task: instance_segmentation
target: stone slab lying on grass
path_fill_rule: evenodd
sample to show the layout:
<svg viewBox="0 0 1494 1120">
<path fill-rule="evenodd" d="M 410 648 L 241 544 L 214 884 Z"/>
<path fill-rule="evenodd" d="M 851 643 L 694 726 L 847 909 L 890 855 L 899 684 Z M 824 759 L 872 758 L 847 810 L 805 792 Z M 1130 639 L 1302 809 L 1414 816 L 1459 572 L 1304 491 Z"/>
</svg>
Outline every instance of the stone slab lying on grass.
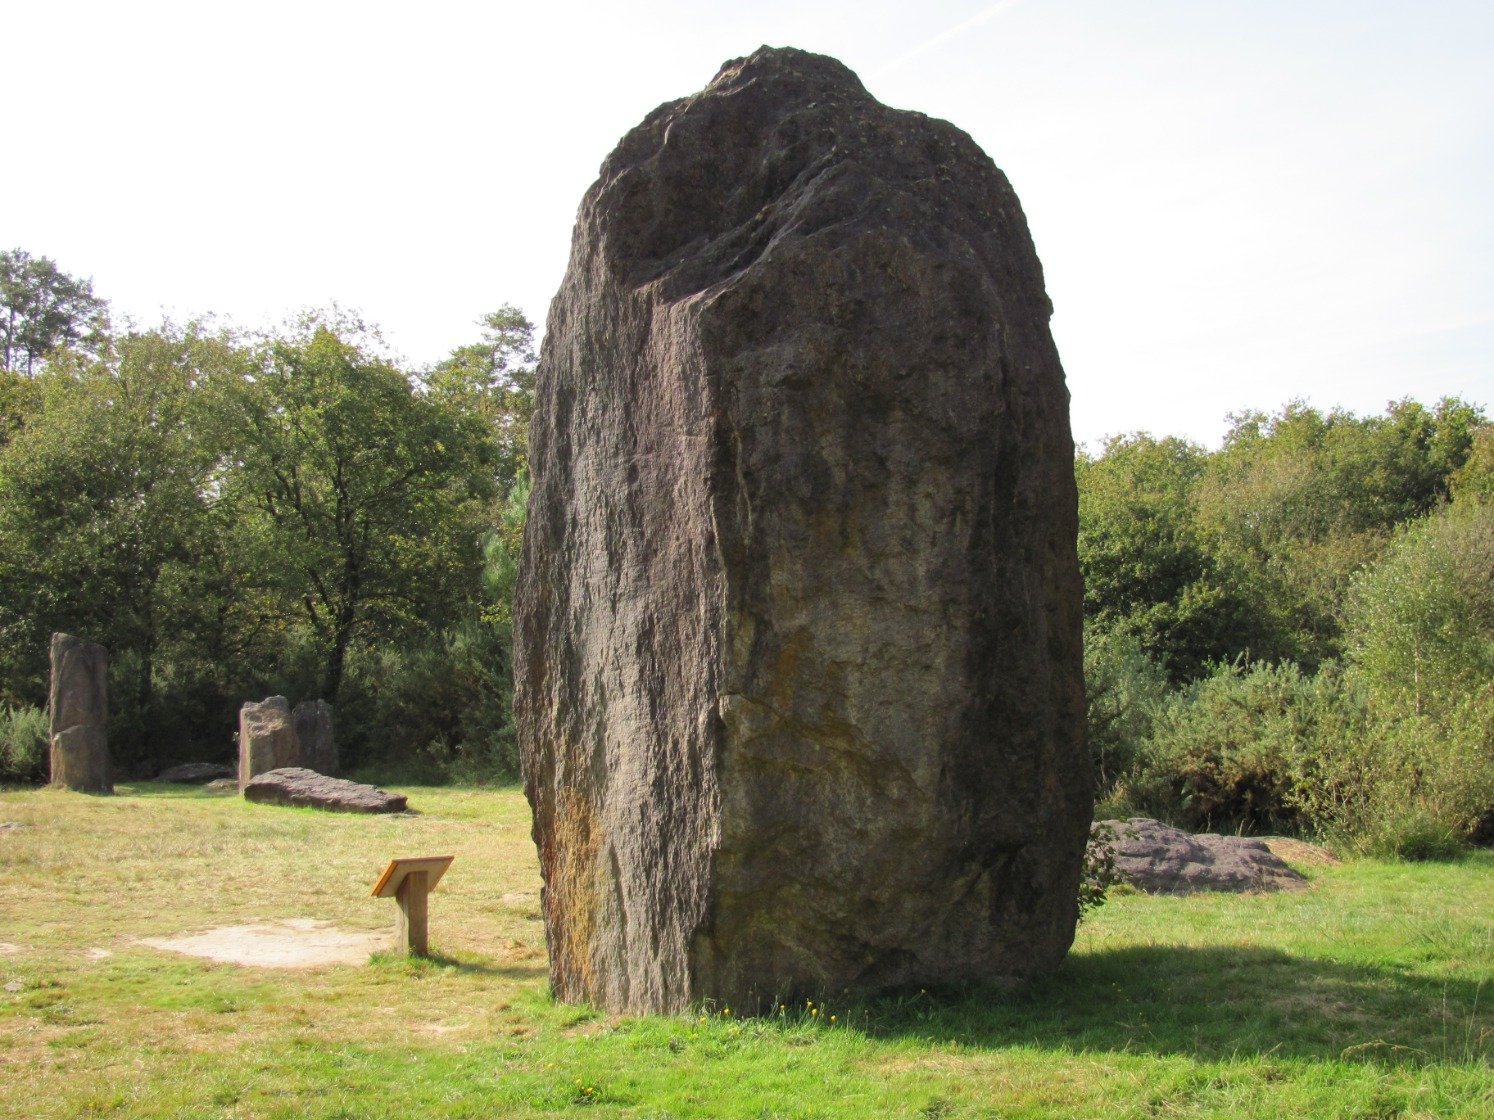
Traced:
<svg viewBox="0 0 1494 1120">
<path fill-rule="evenodd" d="M 1304 888 L 1307 880 L 1272 852 L 1264 840 L 1206 833 L 1192 834 L 1148 818 L 1132 818 L 1126 821 L 1112 820 L 1099 822 L 1095 827 L 1112 829 L 1115 839 L 1107 842 L 1114 852 L 1117 877 L 1145 892 L 1175 894 L 1208 891 L 1249 892 Z"/>
<path fill-rule="evenodd" d="M 236 777 L 237 771 L 235 767 L 224 764 L 193 762 L 170 767 L 157 776 L 156 781 L 183 784 L 204 784 L 211 781 Z"/>
<path fill-rule="evenodd" d="M 375 813 L 403 812 L 407 806 L 406 795 L 392 794 L 373 786 L 326 776 L 302 767 L 287 767 L 268 771 L 251 778 L 244 788 L 244 797 L 251 802 L 314 807 L 340 811 Z"/>
<path fill-rule="evenodd" d="M 386 932 L 352 931 L 338 928 L 325 921 L 299 918 L 250 925 L 221 927 L 194 934 L 185 934 L 173 937 L 142 939 L 141 943 L 155 948 L 218 961 L 250 966 L 294 968 L 365 963 L 372 952 L 390 947 L 390 935 Z"/>
</svg>

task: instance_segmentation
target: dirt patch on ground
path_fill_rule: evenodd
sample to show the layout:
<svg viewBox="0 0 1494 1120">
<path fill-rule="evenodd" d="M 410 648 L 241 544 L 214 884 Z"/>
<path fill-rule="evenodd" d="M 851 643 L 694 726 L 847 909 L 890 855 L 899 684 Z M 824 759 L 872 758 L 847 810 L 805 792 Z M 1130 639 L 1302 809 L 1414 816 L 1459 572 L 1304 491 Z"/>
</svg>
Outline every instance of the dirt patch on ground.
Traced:
<svg viewBox="0 0 1494 1120">
<path fill-rule="evenodd" d="M 217 961 L 257 967 L 290 968 L 318 967 L 335 964 L 364 964 L 373 951 L 391 948 L 391 933 L 347 930 L 336 927 L 329 922 L 297 917 L 249 925 L 221 927 L 203 932 L 164 938 L 142 939 L 140 943 L 156 948 Z"/>
<path fill-rule="evenodd" d="M 22 946 L 12 943 L 0 942 L 0 955 L 10 955 L 22 952 Z"/>
<path fill-rule="evenodd" d="M 1273 854 L 1287 863 L 1308 866 L 1331 866 L 1340 864 L 1341 860 L 1326 848 L 1293 838 L 1270 836 L 1261 838 Z"/>
</svg>

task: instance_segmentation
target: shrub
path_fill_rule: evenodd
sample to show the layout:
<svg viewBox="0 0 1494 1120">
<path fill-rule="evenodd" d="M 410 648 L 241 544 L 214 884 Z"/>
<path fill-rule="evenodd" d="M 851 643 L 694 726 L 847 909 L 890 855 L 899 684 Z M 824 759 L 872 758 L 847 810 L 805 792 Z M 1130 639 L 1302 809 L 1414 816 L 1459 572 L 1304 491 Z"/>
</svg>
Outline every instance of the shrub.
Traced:
<svg viewBox="0 0 1494 1120">
<path fill-rule="evenodd" d="M 1211 675 L 1166 699 L 1126 785 L 1128 798 L 1136 808 L 1190 829 L 1230 830 L 1297 829 L 1309 825 L 1294 787 L 1303 774 L 1297 760 L 1315 753 L 1324 739 L 1355 735 L 1364 715 L 1332 666 L 1313 677 L 1304 676 L 1293 663 L 1252 665 L 1219 665 Z"/>
<path fill-rule="evenodd" d="M 1431 714 L 1380 712 L 1371 714 L 1358 734 L 1323 743 L 1320 749 L 1297 759 L 1291 797 L 1314 829 L 1337 844 L 1362 853 L 1411 859 L 1435 858 L 1455 853 L 1494 804 L 1494 694 L 1487 691 L 1471 695 L 1451 708 Z"/>
<path fill-rule="evenodd" d="M 40 708 L 23 707 L 0 710 L 0 782 L 25 783 L 38 783 L 46 780 L 49 764 L 49 730 L 47 713 Z"/>
<path fill-rule="evenodd" d="M 1079 923 L 1083 921 L 1105 904 L 1110 889 L 1120 881 L 1116 866 L 1115 842 L 1118 838 L 1113 826 L 1107 823 L 1096 823 L 1092 825 L 1083 860 L 1077 902 Z"/>
</svg>

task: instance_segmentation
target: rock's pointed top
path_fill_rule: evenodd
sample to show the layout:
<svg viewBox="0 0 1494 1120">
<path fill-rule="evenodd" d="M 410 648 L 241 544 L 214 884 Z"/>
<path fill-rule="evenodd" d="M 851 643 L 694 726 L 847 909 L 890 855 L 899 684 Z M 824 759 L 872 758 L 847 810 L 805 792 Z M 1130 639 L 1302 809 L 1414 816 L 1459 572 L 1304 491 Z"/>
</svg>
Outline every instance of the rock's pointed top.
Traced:
<svg viewBox="0 0 1494 1120">
<path fill-rule="evenodd" d="M 837 59 L 791 47 L 772 47 L 764 45 L 749 55 L 724 62 L 706 91 L 729 92 L 755 81 L 787 81 L 809 87 L 823 88 L 825 92 L 848 93 L 861 96 L 870 96 L 856 74 Z"/>
</svg>

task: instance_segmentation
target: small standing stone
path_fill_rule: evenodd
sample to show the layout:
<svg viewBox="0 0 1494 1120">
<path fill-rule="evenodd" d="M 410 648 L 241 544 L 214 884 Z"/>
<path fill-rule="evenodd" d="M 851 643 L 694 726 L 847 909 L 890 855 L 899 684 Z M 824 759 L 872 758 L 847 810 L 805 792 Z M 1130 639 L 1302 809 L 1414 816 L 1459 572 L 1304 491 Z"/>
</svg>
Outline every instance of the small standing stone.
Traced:
<svg viewBox="0 0 1494 1120">
<path fill-rule="evenodd" d="M 324 699 L 298 703 L 293 710 L 292 717 L 300 750 L 300 765 L 325 775 L 335 775 L 338 769 L 338 758 L 335 737 L 334 707 Z"/>
<path fill-rule="evenodd" d="M 240 716 L 238 785 L 242 790 L 255 775 L 276 769 L 301 765 L 300 748 L 288 700 L 282 696 L 272 696 L 259 703 L 251 702 L 242 705 Z"/>
<path fill-rule="evenodd" d="M 103 646 L 67 634 L 53 633 L 50 650 L 51 672 L 49 700 L 51 784 L 78 791 L 113 792 L 111 762 L 107 745 L 107 680 L 108 652 Z"/>
</svg>

